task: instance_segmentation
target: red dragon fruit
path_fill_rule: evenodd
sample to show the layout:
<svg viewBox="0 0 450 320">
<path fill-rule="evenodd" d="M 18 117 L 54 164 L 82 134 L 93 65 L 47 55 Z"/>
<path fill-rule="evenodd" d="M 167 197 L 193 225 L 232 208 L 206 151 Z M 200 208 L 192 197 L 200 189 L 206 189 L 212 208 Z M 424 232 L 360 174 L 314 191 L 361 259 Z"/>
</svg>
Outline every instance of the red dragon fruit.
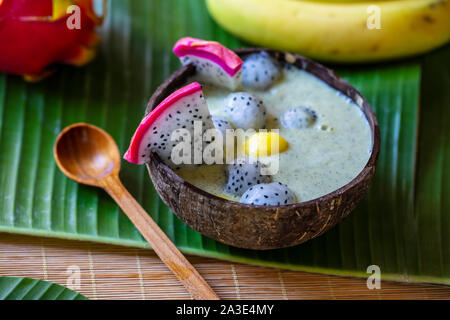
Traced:
<svg viewBox="0 0 450 320">
<path fill-rule="evenodd" d="M 203 136 L 207 129 L 211 129 L 215 130 L 206 102 L 203 96 L 202 88 L 199 83 L 194 82 L 176 91 L 164 100 L 149 114 L 143 119 L 132 138 L 128 151 L 125 154 L 123 158 L 132 163 L 139 164 L 146 163 L 149 159 L 151 152 L 155 152 L 168 165 L 175 168 L 181 164 L 173 156 L 172 151 L 180 142 L 188 140 L 189 145 L 192 146 L 192 150 L 185 149 L 180 151 L 190 153 L 188 157 L 188 163 L 181 163 L 186 165 L 193 164 L 201 164 L 203 159 L 197 162 L 195 158 L 196 150 L 200 152 L 201 157 L 204 146 Z M 173 153 L 179 156 L 176 148 Z"/>
<path fill-rule="evenodd" d="M 79 66 L 88 62 L 95 56 L 97 43 L 99 39 L 94 30 L 95 26 L 100 25 L 103 20 L 94 13 L 92 0 L 0 0 L 0 42 L 2 46 L 0 53 L 0 70 L 8 73 L 24 75 L 25 79 L 31 81 L 37 81 L 51 73 L 53 64 L 61 63 Z M 73 25 L 74 14 L 78 15 L 79 25 Z"/>
<path fill-rule="evenodd" d="M 178 40 L 173 49 L 174 53 L 179 57 L 183 65 L 192 64 L 197 68 L 196 80 L 202 83 L 206 83 L 234 90 L 241 86 L 241 70 L 243 62 L 234 52 L 217 42 L 186 37 Z"/>
</svg>

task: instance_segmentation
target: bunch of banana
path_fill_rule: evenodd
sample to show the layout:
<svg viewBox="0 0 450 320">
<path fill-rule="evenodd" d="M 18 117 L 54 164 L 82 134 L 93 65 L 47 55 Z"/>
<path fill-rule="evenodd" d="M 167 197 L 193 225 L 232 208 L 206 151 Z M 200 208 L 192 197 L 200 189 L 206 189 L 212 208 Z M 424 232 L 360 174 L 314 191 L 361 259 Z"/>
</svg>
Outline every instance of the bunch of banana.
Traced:
<svg viewBox="0 0 450 320">
<path fill-rule="evenodd" d="M 223 27 L 243 39 L 259 46 L 300 53 L 320 60 L 343 63 L 353 63 L 385 60 L 415 55 L 434 49 L 446 43 L 450 38 L 450 0 L 206 0 L 210 14 Z"/>
</svg>

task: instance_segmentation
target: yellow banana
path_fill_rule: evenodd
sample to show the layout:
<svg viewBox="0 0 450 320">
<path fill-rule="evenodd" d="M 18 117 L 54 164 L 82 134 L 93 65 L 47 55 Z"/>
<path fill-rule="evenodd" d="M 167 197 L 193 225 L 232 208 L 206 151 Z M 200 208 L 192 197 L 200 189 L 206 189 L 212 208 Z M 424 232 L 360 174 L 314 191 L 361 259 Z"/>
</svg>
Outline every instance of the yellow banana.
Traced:
<svg viewBox="0 0 450 320">
<path fill-rule="evenodd" d="M 307 1 L 297 0 L 206 0 L 209 11 L 213 18 L 226 29 L 247 41 L 260 46 L 300 53 L 320 60 L 347 63 L 352 63 L 385 60 L 409 56 L 425 52 L 445 44 L 450 38 L 450 0 L 422 0 L 348 1 L 339 3 L 335 0 L 311 0 Z"/>
</svg>

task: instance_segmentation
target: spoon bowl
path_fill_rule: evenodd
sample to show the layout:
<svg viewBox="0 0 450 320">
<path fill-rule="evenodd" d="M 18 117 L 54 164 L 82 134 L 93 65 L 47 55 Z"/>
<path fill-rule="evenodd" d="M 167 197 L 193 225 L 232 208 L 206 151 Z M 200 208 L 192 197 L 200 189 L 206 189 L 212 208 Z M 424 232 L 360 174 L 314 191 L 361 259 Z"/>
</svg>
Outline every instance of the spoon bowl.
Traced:
<svg viewBox="0 0 450 320">
<path fill-rule="evenodd" d="M 118 174 L 120 167 L 120 153 L 116 144 L 112 137 L 105 131 L 95 126 L 84 123 L 77 123 L 66 128 L 60 133 L 55 144 L 55 158 L 58 165 L 65 174 L 72 179 L 80 183 L 96 186 L 100 186 L 100 181 L 107 176 L 113 174 Z"/>
</svg>

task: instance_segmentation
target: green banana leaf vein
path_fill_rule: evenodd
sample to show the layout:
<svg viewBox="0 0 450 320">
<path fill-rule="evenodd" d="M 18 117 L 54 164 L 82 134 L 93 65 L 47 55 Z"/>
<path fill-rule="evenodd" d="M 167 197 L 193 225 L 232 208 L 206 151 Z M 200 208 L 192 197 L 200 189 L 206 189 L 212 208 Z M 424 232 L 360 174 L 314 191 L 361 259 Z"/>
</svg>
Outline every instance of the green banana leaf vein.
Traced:
<svg viewBox="0 0 450 320">
<path fill-rule="evenodd" d="M 47 281 L 35 279 L 19 277 L 0 277 L 0 300 L 87 300 L 87 298 L 79 293 L 60 285 Z"/>
</svg>

